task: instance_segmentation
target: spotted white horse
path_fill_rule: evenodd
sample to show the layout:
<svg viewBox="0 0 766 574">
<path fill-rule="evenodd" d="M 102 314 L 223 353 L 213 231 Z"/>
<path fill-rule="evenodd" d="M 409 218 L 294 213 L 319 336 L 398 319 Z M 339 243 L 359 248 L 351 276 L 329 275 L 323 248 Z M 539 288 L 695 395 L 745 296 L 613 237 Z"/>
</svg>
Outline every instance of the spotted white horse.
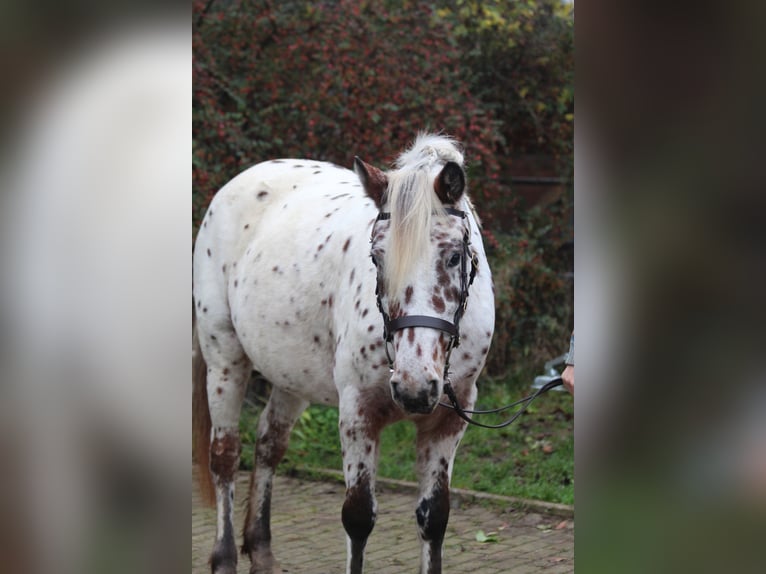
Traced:
<svg viewBox="0 0 766 574">
<path fill-rule="evenodd" d="M 466 425 L 452 410 L 437 407 L 448 379 L 465 409 L 475 405 L 476 380 L 485 362 L 494 327 L 494 295 L 477 218 L 467 195 L 462 151 L 451 138 L 422 133 L 387 173 L 356 159 L 353 172 L 330 163 L 285 158 L 258 164 L 229 181 L 215 196 L 200 227 L 194 252 L 195 372 L 195 428 L 202 482 L 214 487 L 218 518 L 217 537 L 210 561 L 214 574 L 235 574 L 237 558 L 232 521 L 234 482 L 240 451 L 238 422 L 248 380 L 254 368 L 271 382 L 273 391 L 260 419 L 242 551 L 251 558 L 250 574 L 280 572 L 270 546 L 270 501 L 274 471 L 287 447 L 292 426 L 309 403 L 337 405 L 346 488 L 341 518 L 347 535 L 347 573 L 362 573 L 365 546 L 376 520 L 375 482 L 381 429 L 405 418 L 416 425 L 417 468 L 420 492 L 415 514 L 422 545 L 421 573 L 438 574 L 442 567 L 442 546 L 449 515 L 449 487 L 455 453 Z"/>
</svg>

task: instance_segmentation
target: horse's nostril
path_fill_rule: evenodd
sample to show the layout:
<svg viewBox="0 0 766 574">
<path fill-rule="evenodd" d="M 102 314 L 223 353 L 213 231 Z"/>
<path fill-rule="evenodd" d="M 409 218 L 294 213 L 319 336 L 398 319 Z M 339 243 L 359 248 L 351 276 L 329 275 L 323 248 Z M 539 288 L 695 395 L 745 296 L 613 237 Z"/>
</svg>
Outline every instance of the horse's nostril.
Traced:
<svg viewBox="0 0 766 574">
<path fill-rule="evenodd" d="M 399 383 L 395 381 L 391 381 L 391 386 L 393 395 L 395 396 L 399 396 L 399 390 L 398 392 Z"/>
<path fill-rule="evenodd" d="M 431 396 L 432 395 L 436 395 L 438 392 L 438 387 L 439 381 L 437 380 L 431 380 L 430 382 L 429 380 Z"/>
</svg>

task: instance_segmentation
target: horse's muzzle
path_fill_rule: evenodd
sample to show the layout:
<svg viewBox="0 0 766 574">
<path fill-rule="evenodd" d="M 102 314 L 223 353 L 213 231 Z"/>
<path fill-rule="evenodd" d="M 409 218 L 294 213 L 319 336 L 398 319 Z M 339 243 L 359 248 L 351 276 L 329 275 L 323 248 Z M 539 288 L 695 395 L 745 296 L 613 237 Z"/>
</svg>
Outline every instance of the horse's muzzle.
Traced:
<svg viewBox="0 0 766 574">
<path fill-rule="evenodd" d="M 439 381 L 435 380 L 431 380 L 425 385 L 415 390 L 406 389 L 397 381 L 391 380 L 391 387 L 392 397 L 395 403 L 406 412 L 412 414 L 431 414 L 437 406 L 440 394 L 439 389 Z"/>
</svg>

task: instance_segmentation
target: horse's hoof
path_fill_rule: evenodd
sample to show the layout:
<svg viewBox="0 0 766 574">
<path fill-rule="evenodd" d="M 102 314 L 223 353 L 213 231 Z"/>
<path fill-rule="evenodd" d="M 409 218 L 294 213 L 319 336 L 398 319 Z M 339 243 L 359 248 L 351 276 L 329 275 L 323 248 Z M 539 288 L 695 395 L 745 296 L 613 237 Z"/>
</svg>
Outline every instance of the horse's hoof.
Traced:
<svg viewBox="0 0 766 574">
<path fill-rule="evenodd" d="M 237 564 L 236 560 L 225 560 L 215 559 L 215 552 L 213 557 L 210 562 L 211 570 L 212 574 L 237 574 Z"/>
<path fill-rule="evenodd" d="M 282 574 L 282 570 L 278 562 L 273 557 L 263 560 L 259 560 L 253 563 L 249 571 L 249 574 Z"/>
</svg>

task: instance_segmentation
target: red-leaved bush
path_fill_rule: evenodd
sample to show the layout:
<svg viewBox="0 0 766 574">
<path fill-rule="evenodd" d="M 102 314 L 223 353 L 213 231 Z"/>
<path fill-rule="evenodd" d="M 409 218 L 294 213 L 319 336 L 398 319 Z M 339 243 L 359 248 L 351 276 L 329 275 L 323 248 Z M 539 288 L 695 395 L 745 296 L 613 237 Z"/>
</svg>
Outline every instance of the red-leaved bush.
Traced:
<svg viewBox="0 0 766 574">
<path fill-rule="evenodd" d="M 198 0 L 194 5 L 194 164 L 195 222 L 212 194 L 227 180 L 248 165 L 276 157 L 309 157 L 351 167 L 354 154 L 385 168 L 421 129 L 447 132 L 465 144 L 472 194 L 478 202 L 502 193 L 496 177 L 498 164 L 495 158 L 496 124 L 471 95 L 466 78 L 461 75 L 460 54 L 447 23 L 436 19 L 428 6 L 417 3 L 386 9 L 383 3 L 343 0 L 323 3 L 246 1 L 218 6 Z"/>
</svg>

